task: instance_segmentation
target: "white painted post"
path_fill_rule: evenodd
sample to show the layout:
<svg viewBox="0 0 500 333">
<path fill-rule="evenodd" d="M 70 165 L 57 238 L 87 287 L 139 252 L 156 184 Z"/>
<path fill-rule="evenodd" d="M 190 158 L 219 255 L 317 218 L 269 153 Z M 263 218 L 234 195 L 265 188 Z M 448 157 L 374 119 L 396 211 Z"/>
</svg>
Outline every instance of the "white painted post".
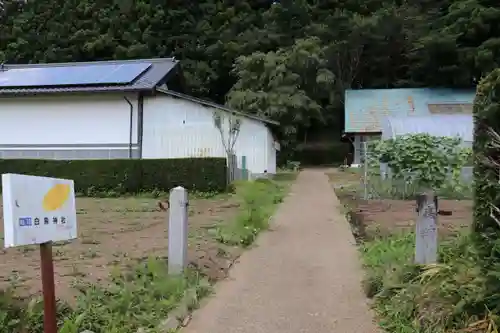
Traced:
<svg viewBox="0 0 500 333">
<path fill-rule="evenodd" d="M 437 262 L 437 246 L 438 240 L 437 223 L 438 201 L 437 196 L 432 192 L 418 194 L 416 201 L 417 201 L 417 211 L 418 215 L 416 225 L 416 236 L 415 259 L 415 263 L 420 264 L 429 264 Z"/>
<path fill-rule="evenodd" d="M 187 257 L 188 235 L 187 221 L 188 213 L 188 197 L 187 190 L 179 186 L 172 189 L 170 193 L 169 223 L 168 232 L 168 270 L 169 274 L 180 274 L 187 266 Z"/>
</svg>

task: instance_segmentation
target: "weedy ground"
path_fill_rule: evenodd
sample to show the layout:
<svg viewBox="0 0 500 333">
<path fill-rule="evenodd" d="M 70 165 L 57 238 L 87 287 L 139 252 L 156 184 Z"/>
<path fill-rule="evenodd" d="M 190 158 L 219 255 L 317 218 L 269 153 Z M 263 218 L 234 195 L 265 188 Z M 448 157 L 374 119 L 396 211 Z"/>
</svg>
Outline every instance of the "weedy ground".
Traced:
<svg viewBox="0 0 500 333">
<path fill-rule="evenodd" d="M 500 283 L 499 264 L 495 258 L 498 253 L 485 257 L 480 242 L 471 235 L 466 233 L 450 236 L 441 242 L 439 248 L 439 260 L 437 264 L 418 266 L 413 264 L 414 246 L 414 233 L 406 233 L 378 238 L 363 244 L 360 249 L 367 274 L 364 284 L 366 295 L 373 299 L 373 305 L 379 317 L 379 324 L 388 332 L 407 333 L 493 333 L 498 332 L 499 319 L 498 315 L 500 300 Z"/>
<path fill-rule="evenodd" d="M 392 333 L 498 333 L 500 301 L 500 264 L 497 260 L 500 249 L 500 242 L 491 253 L 485 255 L 481 241 L 469 233 L 469 228 L 472 218 L 472 203 L 467 200 L 440 201 L 440 207 L 452 211 L 452 217 L 439 217 L 440 230 L 439 259 L 437 264 L 422 266 L 413 264 L 415 237 L 413 232 L 416 214 L 414 201 L 390 200 L 361 200 L 353 184 L 357 182 L 355 173 L 347 172 L 344 178 L 343 173 L 335 170 L 331 173 L 330 178 L 342 203 L 359 244 L 360 251 L 366 273 L 363 285 L 366 295 L 371 299 L 381 327 Z"/>
<path fill-rule="evenodd" d="M 159 329 L 159 324 L 188 292 L 196 300 L 209 293 L 213 283 L 225 277 L 228 269 L 244 248 L 250 245 L 259 233 L 268 227 L 270 217 L 287 192 L 289 186 L 295 177 L 293 172 L 272 179 L 234 183 L 229 194 L 215 196 L 203 195 L 190 198 L 189 215 L 189 268 L 183 276 L 174 277 L 167 275 L 167 235 L 168 217 L 166 212 L 157 209 L 158 200 L 146 197 L 102 199 L 78 198 L 79 238 L 75 241 L 54 244 L 56 278 L 56 292 L 59 299 L 58 309 L 60 333 L 75 333 L 87 329 L 97 333 L 135 333 L 141 327 L 145 333 L 156 333 Z M 39 255 L 36 246 L 4 250 L 0 255 L 0 271 L 3 275 L 4 292 L 0 296 L 0 333 L 43 333 L 43 306 L 40 295 Z M 198 306 L 196 301 L 189 308 Z"/>
<path fill-rule="evenodd" d="M 366 200 L 362 199 L 364 195 L 363 187 L 361 183 L 362 173 L 360 169 L 347 169 L 343 171 L 334 168 L 327 173 L 337 195 L 344 206 L 352 225 L 357 229 L 355 232 L 356 236 L 364 238 L 374 235 L 391 235 L 395 233 L 412 231 L 415 227 L 416 213 L 415 192 L 406 200 L 400 199 L 403 195 L 397 186 L 392 187 L 390 182 L 370 183 L 376 188 L 371 188 L 372 192 L 385 195 Z M 468 229 L 472 221 L 472 200 L 468 199 L 457 200 L 439 196 L 439 209 L 453 214 L 439 216 L 439 233 L 443 237 L 459 232 L 463 229 Z M 391 186 L 391 191 L 386 190 Z"/>
</svg>

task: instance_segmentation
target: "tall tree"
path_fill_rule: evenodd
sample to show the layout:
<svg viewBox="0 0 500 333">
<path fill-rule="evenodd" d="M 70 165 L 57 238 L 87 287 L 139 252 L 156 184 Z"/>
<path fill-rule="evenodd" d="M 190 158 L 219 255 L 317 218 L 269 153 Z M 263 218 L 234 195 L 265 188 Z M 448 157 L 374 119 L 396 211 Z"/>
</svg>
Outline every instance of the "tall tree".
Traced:
<svg viewBox="0 0 500 333">
<path fill-rule="evenodd" d="M 457 87 L 470 87 L 476 85 L 481 78 L 500 65 L 500 3 L 486 0 L 458 0 L 451 3 L 439 19 L 435 29 L 428 34 L 421 37 L 415 47 L 415 51 L 412 55 L 413 63 L 411 74 L 415 80 L 424 84 L 433 86 L 437 85 Z M 436 75 L 428 75 L 432 72 Z"/>
<path fill-rule="evenodd" d="M 177 0 L 31 0 L 0 0 L 4 8 L 0 21 L 0 62 L 12 63 L 82 61 L 174 56 L 182 62 L 188 94 L 222 103 L 226 102 L 242 111 L 267 115 L 282 122 L 281 135 L 289 146 L 304 141 L 308 134 L 325 128 L 331 137 L 340 136 L 343 122 L 343 98 L 345 90 L 351 88 L 378 88 L 426 86 L 469 87 L 500 63 L 500 3 L 492 0 L 362 0 L 204 0 L 188 2 Z"/>
<path fill-rule="evenodd" d="M 324 121 L 323 105 L 331 102 L 334 78 L 332 73 L 326 67 L 327 61 L 319 38 L 309 38 L 296 41 L 291 47 L 279 49 L 277 52 L 255 53 L 250 56 L 244 56 L 237 59 L 234 72 L 239 78 L 228 96 L 228 104 L 232 107 L 280 121 L 281 125 L 281 137 L 285 146 L 295 143 L 299 140 L 300 129 L 307 131 L 313 120 Z"/>
</svg>

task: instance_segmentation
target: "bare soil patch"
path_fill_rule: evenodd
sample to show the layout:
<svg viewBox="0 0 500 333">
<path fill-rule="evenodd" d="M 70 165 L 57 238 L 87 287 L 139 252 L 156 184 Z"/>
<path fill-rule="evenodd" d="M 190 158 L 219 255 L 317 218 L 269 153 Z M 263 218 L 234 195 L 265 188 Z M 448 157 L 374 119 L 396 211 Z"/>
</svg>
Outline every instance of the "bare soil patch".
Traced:
<svg viewBox="0 0 500 333">
<path fill-rule="evenodd" d="M 415 224 L 417 215 L 416 210 L 416 204 L 414 201 L 392 200 L 358 200 L 356 206 L 351 210 L 351 214 L 356 216 L 363 222 L 366 233 L 375 232 L 382 235 L 386 235 L 415 229 Z M 440 209 L 450 211 L 452 215 L 438 217 L 438 231 L 441 236 L 445 236 L 458 231 L 462 228 L 467 227 L 471 224 L 472 218 L 472 202 L 468 200 L 461 201 L 451 200 L 441 200 L 439 203 Z"/>
<path fill-rule="evenodd" d="M 167 256 L 167 246 L 168 213 L 158 209 L 158 199 L 137 198 L 103 199 L 77 198 L 79 236 L 77 240 L 68 243 L 54 244 L 53 251 L 55 266 L 56 292 L 58 297 L 70 301 L 75 297 L 76 292 L 71 286 L 79 280 L 105 284 L 112 269 L 123 269 L 133 261 L 151 256 Z M 189 216 L 189 259 L 191 264 L 198 268 L 211 279 L 224 278 L 230 265 L 239 256 L 241 249 L 234 247 L 225 247 L 217 242 L 209 232 L 211 227 L 223 221 L 231 221 L 237 214 L 239 205 L 235 198 L 226 197 L 214 199 L 196 199 L 190 201 Z M 28 296 L 40 292 L 41 285 L 39 265 L 39 254 L 37 245 L 28 247 L 0 250 L 0 288 L 12 287 L 19 296 Z M 3 222 L 0 220 L 0 230 L 3 234 Z"/>
<path fill-rule="evenodd" d="M 410 230 L 414 230 L 417 215 L 416 210 L 416 202 L 413 200 L 362 200 L 356 191 L 359 189 L 355 186 L 359 181 L 360 177 L 359 173 L 346 171 L 346 172 L 331 170 L 328 174 L 331 183 L 340 201 L 346 208 L 347 213 L 353 227 L 353 231 L 358 238 L 369 238 L 376 235 L 386 235 Z M 438 209 L 451 212 L 449 216 L 440 215 L 438 218 L 440 236 L 445 236 L 458 231 L 463 228 L 471 225 L 472 221 L 472 200 L 448 200 L 440 199 Z"/>
</svg>

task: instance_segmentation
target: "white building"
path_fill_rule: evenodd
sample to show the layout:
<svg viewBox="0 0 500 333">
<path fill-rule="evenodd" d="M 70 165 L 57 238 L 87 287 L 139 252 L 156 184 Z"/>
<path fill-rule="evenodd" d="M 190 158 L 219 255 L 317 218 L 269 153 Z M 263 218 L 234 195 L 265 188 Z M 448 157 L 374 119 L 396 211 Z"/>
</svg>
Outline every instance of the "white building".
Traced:
<svg viewBox="0 0 500 333">
<path fill-rule="evenodd" d="M 363 159 L 365 142 L 381 139 L 382 131 L 381 122 L 387 117 L 409 118 L 409 122 L 415 121 L 413 117 L 444 115 L 471 115 L 475 93 L 474 89 L 418 88 L 400 88 L 396 89 L 371 89 L 345 90 L 345 117 L 344 132 L 353 144 L 354 152 L 353 164 L 361 164 Z M 444 127 L 450 127 L 452 132 L 454 124 L 450 123 L 440 123 Z M 423 128 L 419 128 L 420 133 L 428 132 Z"/>
<path fill-rule="evenodd" d="M 246 156 L 247 169 L 253 174 L 276 173 L 276 144 L 270 128 L 278 123 L 228 109 L 223 106 L 178 93 L 182 86 L 182 75 L 177 60 L 161 58 L 157 59 L 76 63 L 17 65 L 5 65 L 0 68 L 0 158 L 87 159 L 140 158 L 149 159 L 196 157 L 226 157 L 220 133 L 214 123 L 213 115 L 215 111 L 225 119 L 236 117 L 241 120 L 241 128 L 234 147 L 241 168 L 242 156 Z"/>
</svg>

